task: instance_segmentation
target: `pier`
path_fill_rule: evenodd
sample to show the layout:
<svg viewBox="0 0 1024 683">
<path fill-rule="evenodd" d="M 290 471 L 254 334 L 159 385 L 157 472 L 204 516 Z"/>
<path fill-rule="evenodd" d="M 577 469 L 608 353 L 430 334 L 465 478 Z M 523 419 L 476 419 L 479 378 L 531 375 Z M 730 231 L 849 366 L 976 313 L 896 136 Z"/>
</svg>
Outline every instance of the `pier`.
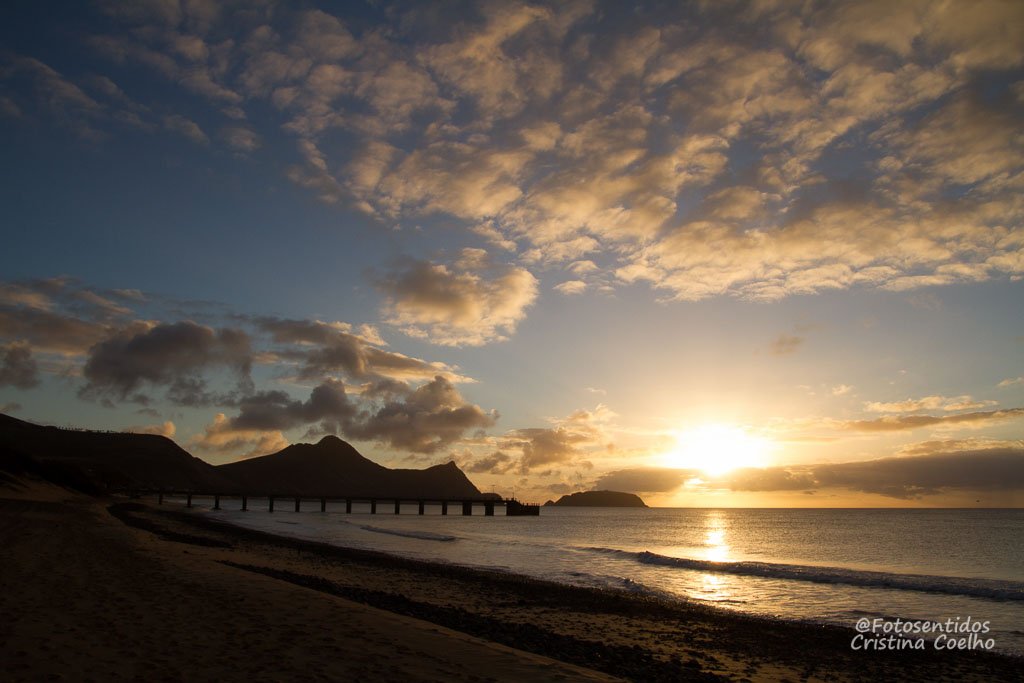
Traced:
<svg viewBox="0 0 1024 683">
<path fill-rule="evenodd" d="M 540 516 L 540 505 L 521 502 L 514 498 L 475 498 L 471 499 L 421 498 L 386 496 L 357 496 L 343 495 L 311 496 L 280 493 L 273 494 L 265 493 L 222 493 L 199 491 L 157 489 L 144 491 L 136 490 L 125 492 L 132 496 L 157 495 L 159 505 L 163 504 L 165 497 L 185 498 L 186 507 L 192 508 L 194 498 L 213 499 L 213 510 L 220 510 L 222 500 L 239 500 L 243 511 L 249 511 L 251 499 L 266 499 L 267 512 L 275 512 L 275 506 L 293 504 L 295 513 L 302 511 L 303 503 L 315 505 L 319 503 L 319 512 L 326 512 L 328 503 L 344 504 L 346 514 L 353 514 L 353 504 L 369 505 L 369 514 L 377 514 L 378 505 L 391 505 L 395 515 L 402 514 L 403 506 L 407 509 L 414 508 L 417 515 L 425 515 L 427 505 L 440 506 L 440 515 L 447 516 L 450 510 L 461 510 L 461 516 L 472 516 L 476 508 L 482 508 L 484 516 L 495 516 L 495 508 L 504 508 L 505 516 Z"/>
</svg>

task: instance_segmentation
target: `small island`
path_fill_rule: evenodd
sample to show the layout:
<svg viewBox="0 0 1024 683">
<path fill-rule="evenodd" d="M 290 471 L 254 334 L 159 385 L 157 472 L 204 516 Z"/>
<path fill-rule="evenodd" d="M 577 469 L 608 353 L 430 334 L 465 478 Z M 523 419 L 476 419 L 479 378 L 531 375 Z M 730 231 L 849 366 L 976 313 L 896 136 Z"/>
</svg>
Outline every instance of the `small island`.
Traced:
<svg viewBox="0 0 1024 683">
<path fill-rule="evenodd" d="M 544 506 L 570 506 L 593 507 L 648 507 L 640 497 L 631 493 L 605 490 L 601 491 L 594 491 L 578 492 L 562 496 L 558 501 L 547 501 Z"/>
</svg>

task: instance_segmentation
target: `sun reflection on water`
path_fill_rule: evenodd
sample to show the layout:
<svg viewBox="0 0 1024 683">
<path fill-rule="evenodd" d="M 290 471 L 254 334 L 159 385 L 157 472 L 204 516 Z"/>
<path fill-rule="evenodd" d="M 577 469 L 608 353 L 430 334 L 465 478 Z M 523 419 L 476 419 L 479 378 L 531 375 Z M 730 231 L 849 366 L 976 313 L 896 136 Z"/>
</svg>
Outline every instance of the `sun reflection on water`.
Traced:
<svg viewBox="0 0 1024 683">
<path fill-rule="evenodd" d="M 725 519 L 719 511 L 710 511 L 706 520 L 706 526 L 704 542 L 704 559 L 716 562 L 726 562 L 731 560 L 730 546 L 727 542 Z"/>
<path fill-rule="evenodd" d="M 709 511 L 705 521 L 705 527 L 703 543 L 703 559 L 714 562 L 727 562 L 732 559 L 730 547 L 727 541 L 726 520 L 720 511 Z M 714 601 L 727 601 L 733 597 L 733 581 L 726 575 L 714 573 L 702 573 L 701 578 L 701 584 L 700 588 L 701 598 Z"/>
</svg>

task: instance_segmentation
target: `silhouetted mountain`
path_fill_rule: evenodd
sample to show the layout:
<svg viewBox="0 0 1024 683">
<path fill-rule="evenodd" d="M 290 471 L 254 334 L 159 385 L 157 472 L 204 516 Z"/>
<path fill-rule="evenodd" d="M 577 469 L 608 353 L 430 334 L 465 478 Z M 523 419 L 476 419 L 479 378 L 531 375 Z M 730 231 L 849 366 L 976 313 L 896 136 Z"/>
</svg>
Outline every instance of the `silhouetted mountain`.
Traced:
<svg viewBox="0 0 1024 683">
<path fill-rule="evenodd" d="M 348 443 L 334 436 L 326 436 L 316 444 L 294 444 L 277 453 L 218 466 L 217 470 L 246 491 L 272 493 L 299 493 L 307 495 L 396 496 L 415 498 L 480 498 L 484 497 L 453 461 L 422 470 L 386 468 L 367 459 Z"/>
<path fill-rule="evenodd" d="M 563 496 L 557 501 L 547 501 L 544 505 L 563 506 L 617 507 L 647 507 L 643 500 L 637 495 L 630 493 L 604 490 L 606 491 L 599 491 L 578 492 Z"/>
<path fill-rule="evenodd" d="M 159 488 L 218 493 L 337 495 L 420 498 L 472 499 L 501 498 L 493 494 L 481 494 L 454 462 L 419 470 L 386 468 L 363 457 L 353 446 L 331 435 L 314 444 L 294 444 L 277 453 L 215 467 L 187 453 L 166 436 L 75 430 L 41 426 L 0 414 L 0 469 L 15 474 L 31 474 L 90 493 L 123 488 Z"/>
<path fill-rule="evenodd" d="M 225 489 L 232 485 L 215 467 L 189 454 L 168 438 L 156 435 L 72 430 L 32 424 L 6 415 L 0 415 L 0 468 L 17 473 L 23 472 L 43 477 L 52 481 L 88 492 L 125 487 L 170 487 L 184 489 Z"/>
</svg>

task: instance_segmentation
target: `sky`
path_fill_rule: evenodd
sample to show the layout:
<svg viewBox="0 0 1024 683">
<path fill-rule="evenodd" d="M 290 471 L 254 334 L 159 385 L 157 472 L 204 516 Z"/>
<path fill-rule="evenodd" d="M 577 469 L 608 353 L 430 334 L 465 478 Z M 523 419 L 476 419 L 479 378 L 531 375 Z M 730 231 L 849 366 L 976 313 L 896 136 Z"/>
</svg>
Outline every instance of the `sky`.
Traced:
<svg viewBox="0 0 1024 683">
<path fill-rule="evenodd" d="M 481 489 L 537 501 L 593 488 L 632 491 L 656 506 L 1024 506 L 1024 5 L 1019 2 L 517 2 L 347 3 L 185 0 L 61 3 L 12 0 L 0 8 L 0 412 L 41 423 L 164 434 L 207 462 L 221 464 L 336 433 L 385 466 L 418 468 L 454 460 Z"/>
</svg>

